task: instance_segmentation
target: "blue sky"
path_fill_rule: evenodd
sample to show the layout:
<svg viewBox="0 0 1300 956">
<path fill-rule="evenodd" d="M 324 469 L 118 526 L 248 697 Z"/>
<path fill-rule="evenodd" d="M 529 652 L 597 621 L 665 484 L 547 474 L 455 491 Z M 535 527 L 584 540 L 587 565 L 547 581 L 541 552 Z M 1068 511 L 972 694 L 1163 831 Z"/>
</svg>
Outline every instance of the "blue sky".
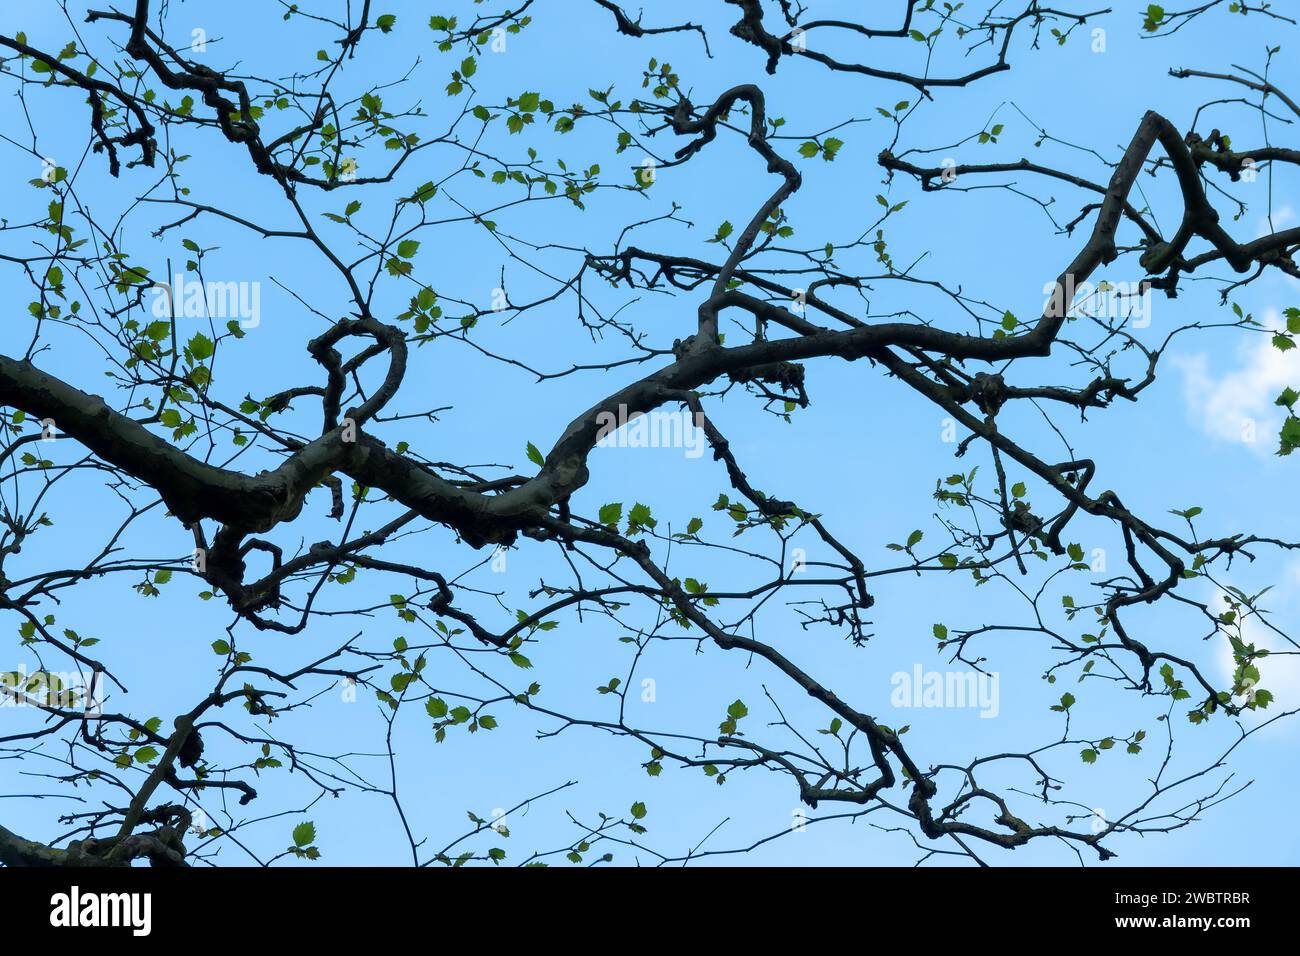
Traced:
<svg viewBox="0 0 1300 956">
<path fill-rule="evenodd" d="M 1058 234 L 1040 204 L 998 189 L 929 194 L 903 176 L 886 186 L 875 158 L 895 132 L 875 108 L 918 99 L 914 90 L 788 61 L 770 78 L 757 51 L 726 35 L 734 7 L 657 3 L 646 24 L 691 18 L 711 27 L 713 60 L 693 32 L 639 40 L 613 35 L 607 13 L 571 2 L 541 4 L 530 27 L 480 64 L 475 101 L 494 106 L 526 89 L 567 105 L 609 85 L 634 96 L 649 57 L 671 62 L 698 104 L 739 82 L 757 82 L 791 135 L 813 135 L 854 117 L 835 162 L 797 158 L 805 184 L 785 208 L 803 246 L 852 243 L 878 218 L 877 194 L 908 205 L 886 223 L 893 257 L 1025 318 L 1042 309 L 1043 289 L 1083 241 Z M 1165 753 L 1160 707 L 1095 682 L 1045 684 L 1050 649 L 1011 635 L 980 646 L 988 669 L 1000 673 L 1000 712 L 891 707 L 892 674 L 962 668 L 935 651 L 932 624 L 964 628 L 1024 614 L 1005 587 L 898 575 L 877 579 L 869 645 L 856 649 L 832 630 L 803 630 L 783 599 L 764 610 L 759 634 L 861 709 L 894 726 L 908 724 L 910 749 L 926 765 L 1042 744 L 1061 731 L 1050 705 L 1071 689 L 1076 733 L 1149 733 L 1143 755 L 1109 752 L 1091 767 L 1067 749 L 1052 764 L 1086 808 L 1126 807 L 1142 795 Z M 533 805 L 503 842 L 509 863 L 580 837 L 564 811 L 586 823 L 644 800 L 648 843 L 667 853 L 706 849 L 740 846 L 787 829 L 799 805 L 787 779 L 763 772 L 734 773 L 723 787 L 685 768 L 647 777 L 645 746 L 578 727 L 538 740 L 558 725 L 500 704 L 497 730 L 435 742 L 422 706 L 406 704 L 394 727 L 399 789 L 413 829 L 437 848 L 463 832 L 468 810 L 483 816 L 573 779 L 581 785 Z M 1036 51 L 1016 41 L 1012 70 L 924 101 L 906 120 L 897 147 L 931 150 L 925 163 L 1038 160 L 1101 182 L 1109 175 L 1088 149 L 1114 161 L 1148 108 L 1185 130 L 1198 104 L 1238 91 L 1167 75 L 1169 67 L 1262 67 L 1265 44 L 1283 44 L 1272 77 L 1283 88 L 1298 86 L 1284 27 L 1215 10 L 1167 39 L 1142 40 L 1134 4 L 1104 18 L 1105 52 L 1084 32 Z M 1178 337 L 1141 402 L 1054 422 L 1131 509 L 1156 521 L 1172 508 L 1204 507 L 1197 531 L 1300 537 L 1291 511 L 1296 461 L 1275 456 L 1276 393 L 1300 380 L 1300 363 L 1268 347 L 1265 336 L 1212 327 Z M 871 565 L 895 560 L 885 546 L 919 528 L 938 541 L 934 480 L 988 461 L 977 447 L 956 463 L 939 411 L 865 363 L 810 363 L 811 406 L 781 423 L 738 390 L 708 406 L 755 485 L 815 512 Z M 201 242 L 210 279 L 261 282 L 262 324 L 219 350 L 213 374 L 225 401 L 318 380 L 303 344 L 326 325 L 285 289 L 330 318 L 349 312 L 343 284 L 304 243 L 259 237 L 210 217 L 154 240 L 149 231 L 178 217 L 174 208 L 143 206 L 130 211 L 124 246 L 157 274 L 186 258 L 182 237 Z M 547 450 L 576 412 L 645 370 L 642 366 L 545 381 L 447 338 L 413 351 L 400 411 L 448 407 L 433 425 L 385 425 L 379 436 L 436 459 L 528 469 L 526 443 Z M 608 251 L 625 223 L 661 216 L 676 201 L 681 219 L 637 231 L 639 247 L 707 257 L 719 222 L 744 223 L 774 182 L 731 135 L 640 194 L 600 190 L 581 212 L 560 199 L 494 213 L 500 233 L 555 245 L 532 258 L 555 276 L 574 268 L 574 248 Z M 230 614 L 197 579 L 178 573 L 157 599 L 139 596 L 124 575 L 88 582 L 56 609 L 60 624 L 92 635 L 131 692 L 112 704 L 169 718 L 211 687 Z M 1273 824 L 1261 835 L 1242 822 L 1272 815 L 1297 784 L 1297 726 L 1285 721 L 1250 739 L 1215 778 L 1252 786 L 1174 834 L 1115 840 L 1116 865 L 1300 863 L 1300 833 Z M 628 683 L 655 680 L 655 702 L 628 693 L 628 720 L 658 730 L 709 734 L 733 699 L 746 700 L 757 740 L 777 714 L 762 694 L 765 685 L 792 721 L 814 730 L 830 720 L 763 666 L 690 641 L 653 645 Z M 302 810 L 315 788 L 280 769 L 237 819 L 284 813 L 240 835 L 263 858 L 287 846 L 294 822 L 313 819 L 325 863 L 403 863 L 409 859 L 391 801 L 355 791 Z M 645 502 L 676 528 L 698 514 L 725 541 L 728 521 L 708 508 L 727 484 L 720 464 L 673 449 L 598 449 L 575 508 L 592 515 L 603 502 Z M 245 2 L 172 4 L 168 37 L 206 30 L 205 63 L 264 76 L 306 70 L 333 35 L 301 19 L 285 24 L 274 4 Z M 444 129 L 465 101 L 442 90 L 460 55 L 437 52 L 425 5 L 394 2 L 398 30 L 368 37 L 337 83 L 354 95 L 412 71 L 407 81 L 383 92 L 386 107 L 423 105 L 426 130 Z M 628 672 L 631 657 L 612 621 L 568 615 L 528 651 L 531 671 L 475 660 L 515 687 L 541 682 L 543 701 L 608 719 L 614 701 L 594 688 Z M 503 267 L 513 302 L 551 293 L 554 283 L 506 258 L 501 242 L 470 222 L 423 231 L 415 269 L 454 315 L 456 299 L 487 308 Z M 377 605 L 373 615 L 326 617 L 297 637 L 235 629 L 238 646 L 268 666 L 294 667 L 363 630 L 369 648 L 433 637 L 382 606 L 411 582 L 361 573 L 339 606 Z M 102 217 L 116 214 L 161 175 L 139 167 L 112 181 L 101 156 L 84 156 L 87 114 L 77 93 L 28 90 L 40 153 L 73 170 L 76 193 Z M 508 320 L 486 316 L 470 339 L 547 372 L 627 354 L 618 340 L 590 341 L 568 297 Z M 898 816 L 881 811 L 851 824 L 822 822 L 759 847 L 745 861 L 768 864 L 909 864 L 919 857 Z M 294 225 L 272 181 L 251 174 L 244 151 L 216 137 L 185 132 L 183 173 L 195 202 L 211 202 L 272 228 Z M 382 714 L 366 692 L 352 705 L 328 688 L 310 712 L 277 720 L 271 732 L 323 753 L 353 753 L 351 764 L 386 786 Z M 57 525 L 6 568 L 9 577 L 89 558 L 122 506 L 91 477 L 61 485 L 48 504 Z M 56 813 L 84 811 L 100 794 L 68 794 L 32 772 L 58 772 L 38 756 L 0 762 L 0 793 L 60 796 L 0 800 L 5 826 L 37 839 L 57 834 Z M 637 156 L 614 154 L 610 128 L 580 125 L 567 139 L 537 131 L 492 142 L 499 154 L 602 164 L 602 180 L 626 183 Z M 41 217 L 49 194 L 25 184 L 41 171 L 10 79 L 0 96 L 7 218 L 16 224 Z M 527 591 L 566 576 L 555 549 L 526 541 L 509 553 L 505 574 L 481 566 L 465 582 L 501 594 L 502 620 L 534 604 Z M 694 329 L 696 300 L 593 288 L 590 295 L 665 347 Z M 1250 593 L 1272 586 L 1266 605 L 1284 630 L 1300 613 L 1300 559 L 1264 550 L 1225 578 Z M 1145 635 L 1226 677 L 1232 660 L 1184 610 L 1162 608 L 1134 615 Z M 91 391 L 111 389 L 97 346 L 68 324 L 48 331 L 42 366 Z M 1177 300 L 1155 299 L 1139 340 L 1155 344 L 1179 324 L 1230 322 L 1211 282 L 1189 281 Z M 359 192 L 365 229 L 384 230 L 393 201 L 461 161 L 456 150 L 433 148 L 374 194 Z M 1295 223 L 1289 178 L 1232 186 L 1250 210 L 1226 226 L 1239 239 L 1262 234 L 1271 208 L 1275 229 Z M 389 557 L 457 575 L 486 559 L 437 529 L 394 545 Z M 1174 776 L 1209 764 L 1240 732 L 1224 719 L 1196 729 L 1176 710 Z M 947 327 L 965 328 L 946 297 L 884 282 L 870 300 L 871 316 L 906 309 Z M 128 554 L 174 563 L 193 546 L 178 522 L 156 515 L 132 529 Z M 24 30 L 35 47 L 60 47 L 73 36 L 53 3 L 0 12 L 3 33 Z M 680 547 L 669 568 L 723 591 L 755 580 L 743 563 Z M 1297 298 L 1296 284 L 1271 271 L 1232 298 L 1270 327 Z M 1064 184 L 1003 175 L 978 184 L 1013 183 L 1067 222 L 1090 197 Z M 298 524 L 274 533 L 286 550 L 339 533 L 317 493 Z M 500 200 L 507 188 L 460 177 L 443 187 L 439 215 Z M 1300 699 L 1300 666 L 1276 654 L 1262 670 L 1278 711 Z M 1008 423 L 1029 447 L 1058 455 L 1061 440 L 1033 409 L 1016 409 Z M 838 53 L 919 70 L 916 43 L 873 41 Z M 1252 146 L 1262 138 L 1256 114 L 1221 106 L 1201 120 Z M 1181 209 L 1168 185 L 1142 177 L 1143 198 L 1167 233 Z M 1005 865 L 1073 861 L 1064 847 L 1045 843 L 984 858 Z M 1022 385 L 1087 374 L 1057 357 L 1015 369 Z M 1081 523 L 1074 539 L 1118 559 L 1118 540 L 1104 526 Z M 383 319 L 403 310 L 411 289 L 381 279 L 376 312 Z M 430 653 L 431 684 L 465 686 L 450 655 Z M 354 196 L 302 192 L 314 223 Z M 0 266 L 0 285 L 15 304 L 32 297 L 20 269 Z M 5 354 L 26 344 L 30 318 L 15 306 Z M 121 31 L 73 19 L 96 52 Z M 398 513 L 383 503 L 365 510 L 360 527 L 374 527 Z M 208 745 L 227 762 L 251 758 L 212 734 Z M 817 2 L 811 16 L 851 15 L 857 4 Z M 0 670 L 34 666 L 13 639 Z M 936 70 L 966 68 L 951 46 L 940 46 Z M 347 230 L 324 225 L 322 235 L 355 256 Z M 0 236 L 0 252 L 14 254 L 30 235 Z M 961 142 L 997 122 L 998 143 Z M 319 414 L 300 403 L 293 423 L 310 429 Z M 1037 124 L 1071 145 L 1036 145 Z M 360 157 L 360 176 L 384 167 L 378 153 Z M 1258 442 L 1240 440 L 1245 418 L 1257 421 Z M 1085 595 L 1090 583 L 1077 574 L 1062 591 Z M 1033 780 L 1009 773 L 999 783 L 1033 790 Z M 63 442 L 50 455 L 62 463 L 80 453 Z M 613 847 L 619 864 L 653 858 Z M 661 134 L 651 145 L 664 154 L 680 145 Z M 1116 270 L 1100 274 L 1116 284 L 1141 278 Z M 221 862 L 251 862 L 227 844 Z M 255 449 L 238 467 L 267 467 Z M 875 272 L 869 255 L 850 263 Z"/>
</svg>

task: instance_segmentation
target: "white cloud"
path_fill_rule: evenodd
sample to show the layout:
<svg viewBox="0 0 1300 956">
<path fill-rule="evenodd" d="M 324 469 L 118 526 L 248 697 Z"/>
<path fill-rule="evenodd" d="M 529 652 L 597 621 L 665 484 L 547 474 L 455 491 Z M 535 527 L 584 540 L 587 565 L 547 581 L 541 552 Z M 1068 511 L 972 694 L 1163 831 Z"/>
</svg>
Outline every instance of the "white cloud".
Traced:
<svg viewBox="0 0 1300 956">
<path fill-rule="evenodd" d="M 1191 418 L 1208 434 L 1220 440 L 1246 444 L 1259 454 L 1273 454 L 1277 448 L 1277 434 L 1282 422 L 1282 410 L 1274 404 L 1277 397 L 1288 386 L 1300 388 L 1300 348 L 1283 352 L 1274 347 L 1269 335 L 1251 335 L 1238 350 L 1239 368 L 1216 376 L 1211 369 L 1209 356 L 1204 353 L 1172 358 L 1170 363 L 1183 372 L 1185 397 Z M 1283 323 L 1278 312 L 1271 310 L 1262 319 L 1265 328 L 1279 329 Z"/>
<path fill-rule="evenodd" d="M 1271 216 L 1261 217 L 1257 230 L 1258 238 L 1262 238 L 1275 232 L 1284 229 L 1296 219 L 1296 212 L 1293 206 L 1288 203 L 1273 212 Z"/>
</svg>

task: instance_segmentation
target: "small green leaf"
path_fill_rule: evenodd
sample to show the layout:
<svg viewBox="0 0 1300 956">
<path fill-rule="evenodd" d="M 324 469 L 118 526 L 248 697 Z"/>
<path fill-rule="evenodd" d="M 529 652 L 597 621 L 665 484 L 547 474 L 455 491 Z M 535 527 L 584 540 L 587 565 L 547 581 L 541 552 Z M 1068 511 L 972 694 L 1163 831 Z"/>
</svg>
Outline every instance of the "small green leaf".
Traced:
<svg viewBox="0 0 1300 956">
<path fill-rule="evenodd" d="M 295 846 L 299 848 L 305 848 L 314 842 L 316 834 L 313 822 L 308 821 L 299 824 L 294 828 L 292 837 Z"/>
<path fill-rule="evenodd" d="M 196 333 L 187 344 L 187 348 L 190 354 L 195 360 L 200 361 L 210 357 L 214 354 L 214 346 L 211 340 L 200 333 Z"/>
</svg>

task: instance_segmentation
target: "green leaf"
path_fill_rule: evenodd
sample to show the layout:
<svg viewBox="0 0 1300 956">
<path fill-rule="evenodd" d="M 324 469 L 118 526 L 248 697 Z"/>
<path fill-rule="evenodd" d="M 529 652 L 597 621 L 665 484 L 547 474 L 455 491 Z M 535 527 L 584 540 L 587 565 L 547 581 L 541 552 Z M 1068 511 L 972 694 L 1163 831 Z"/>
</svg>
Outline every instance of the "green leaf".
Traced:
<svg viewBox="0 0 1300 956">
<path fill-rule="evenodd" d="M 231 647 L 229 643 L 221 638 L 212 642 L 212 648 L 215 653 L 222 656 L 228 656 L 231 652 Z"/>
<path fill-rule="evenodd" d="M 314 842 L 316 835 L 315 827 L 313 822 L 308 821 L 298 824 L 293 831 L 292 838 L 295 846 L 299 848 L 305 848 Z"/>
<path fill-rule="evenodd" d="M 526 448 L 526 453 L 529 460 L 540 467 L 545 466 L 545 458 L 533 443 L 528 442 Z"/>
<path fill-rule="evenodd" d="M 1293 415 L 1287 418 L 1282 427 L 1280 433 L 1281 445 L 1278 454 L 1288 455 L 1297 448 L 1300 448 L 1300 418 Z"/>
<path fill-rule="evenodd" d="M 653 517 L 650 509 L 647 505 L 637 502 L 628 513 L 628 519 L 630 527 L 635 528 L 644 528 L 655 529 L 657 522 Z"/>
<path fill-rule="evenodd" d="M 214 354 L 214 346 L 213 342 L 201 333 L 196 333 L 187 344 L 187 348 L 190 354 L 195 360 L 200 361 L 210 357 Z"/>
<path fill-rule="evenodd" d="M 156 342 L 161 341 L 169 336 L 171 329 L 171 323 L 166 320 L 159 320 L 151 323 L 145 328 L 144 333 L 146 336 Z"/>
<path fill-rule="evenodd" d="M 638 801 L 632 805 L 630 811 L 633 818 L 639 820 L 644 818 L 647 814 L 647 808 L 643 802 Z"/>
</svg>

